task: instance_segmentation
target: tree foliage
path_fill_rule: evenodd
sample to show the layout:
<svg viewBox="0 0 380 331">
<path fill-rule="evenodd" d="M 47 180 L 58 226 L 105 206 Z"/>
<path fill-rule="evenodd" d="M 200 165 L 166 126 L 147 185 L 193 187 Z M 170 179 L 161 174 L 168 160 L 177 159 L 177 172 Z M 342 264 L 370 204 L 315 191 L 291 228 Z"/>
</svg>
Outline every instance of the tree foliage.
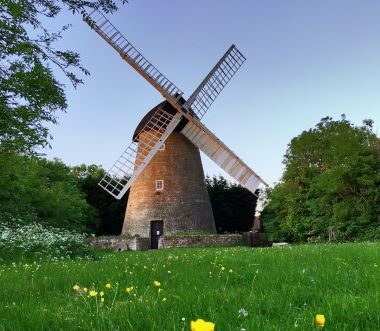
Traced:
<svg viewBox="0 0 380 331">
<path fill-rule="evenodd" d="M 104 168 L 94 165 L 88 165 L 83 164 L 72 168 L 72 172 L 79 178 L 79 185 L 80 189 L 85 195 L 87 203 L 96 209 L 97 215 L 99 219 L 99 227 L 96 234 L 103 235 L 118 235 L 121 233 L 129 192 L 129 191 L 124 195 L 122 199 L 118 200 L 113 197 L 107 192 L 101 188 L 98 184 L 101 179 L 105 174 Z"/>
<path fill-rule="evenodd" d="M 303 132 L 289 143 L 283 162 L 285 169 L 281 182 L 268 192 L 269 202 L 264 211 L 262 217 L 266 229 L 271 235 L 273 240 L 303 241 L 310 239 L 335 239 L 344 240 L 380 238 L 380 139 L 372 132 L 373 120 L 365 120 L 363 126 L 359 127 L 352 125 L 343 114 L 341 120 L 334 120 L 330 117 L 323 118 L 314 128 Z"/>
<path fill-rule="evenodd" d="M 241 186 L 228 183 L 226 179 L 221 176 L 217 177 L 215 176 L 212 178 L 206 176 L 206 184 L 212 207 L 215 221 L 215 225 L 218 233 L 223 233 L 227 232 L 231 233 L 247 231 L 251 230 L 253 224 L 256 205 L 257 197 L 248 190 Z"/>
<path fill-rule="evenodd" d="M 64 90 L 64 85 L 55 79 L 51 66 L 61 69 L 75 87 L 83 81 L 77 73 L 90 74 L 81 64 L 79 54 L 70 50 L 60 50 L 55 47 L 56 41 L 62 38 L 62 33 L 70 27 L 66 25 L 56 32 L 48 31 L 41 20 L 53 19 L 63 10 L 70 10 L 74 13 L 80 13 L 88 7 L 97 6 L 106 13 L 118 10 L 115 1 L 109 0 L 87 1 L 65 0 L 56 1 L 38 0 L 1 0 L 0 5 L 0 152 L 13 151 L 34 154 L 36 147 L 47 146 L 50 138 L 46 124 L 50 123 L 57 124 L 57 112 L 66 110 L 67 105 Z M 120 0 L 124 4 L 126 0 Z"/>
<path fill-rule="evenodd" d="M 58 160 L 50 161 L 42 158 L 21 156 L 15 154 L 3 153 L 0 157 L 0 214 L 3 219 L 9 215 L 8 219 L 15 220 L 20 220 L 28 223 L 35 221 L 60 228 L 73 229 L 80 231 L 95 232 L 98 227 L 98 220 L 96 216 L 96 210 L 88 205 L 78 185 L 78 179 L 72 172 L 70 168 Z"/>
</svg>

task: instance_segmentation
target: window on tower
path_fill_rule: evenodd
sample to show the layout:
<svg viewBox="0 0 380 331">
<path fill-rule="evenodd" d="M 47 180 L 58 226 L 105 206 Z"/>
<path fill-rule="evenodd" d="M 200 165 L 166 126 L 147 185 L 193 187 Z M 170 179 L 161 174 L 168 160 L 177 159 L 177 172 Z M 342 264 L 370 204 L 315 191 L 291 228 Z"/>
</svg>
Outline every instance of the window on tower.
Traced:
<svg viewBox="0 0 380 331">
<path fill-rule="evenodd" d="M 158 191 L 162 191 L 164 187 L 164 180 L 156 180 L 155 183 L 155 190 Z"/>
</svg>

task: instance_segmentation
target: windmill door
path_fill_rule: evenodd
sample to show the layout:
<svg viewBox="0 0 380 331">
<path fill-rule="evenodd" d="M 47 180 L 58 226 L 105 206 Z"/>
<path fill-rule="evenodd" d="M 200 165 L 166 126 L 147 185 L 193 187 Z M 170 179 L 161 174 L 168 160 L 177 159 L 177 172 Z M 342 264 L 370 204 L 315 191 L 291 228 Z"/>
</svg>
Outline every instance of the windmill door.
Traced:
<svg viewBox="0 0 380 331">
<path fill-rule="evenodd" d="M 151 249 L 158 249 L 158 243 L 159 237 L 163 235 L 163 221 L 161 220 L 155 220 L 150 222 L 150 233 Z"/>
</svg>

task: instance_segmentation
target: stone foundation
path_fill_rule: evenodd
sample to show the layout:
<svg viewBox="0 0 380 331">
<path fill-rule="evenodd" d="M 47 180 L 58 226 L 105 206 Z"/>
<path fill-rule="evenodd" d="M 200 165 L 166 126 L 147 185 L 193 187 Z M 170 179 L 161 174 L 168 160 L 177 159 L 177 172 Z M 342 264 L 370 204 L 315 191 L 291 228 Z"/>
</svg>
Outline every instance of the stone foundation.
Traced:
<svg viewBox="0 0 380 331">
<path fill-rule="evenodd" d="M 242 235 L 238 234 L 232 234 L 228 235 L 214 235 L 192 236 L 164 236 L 159 239 L 159 249 L 165 248 L 182 247 L 211 247 L 228 246 L 243 245 L 243 239 Z"/>
<path fill-rule="evenodd" d="M 240 234 L 231 234 L 227 235 L 213 235 L 191 236 L 163 236 L 159 238 L 158 248 L 161 249 L 165 248 L 184 247 L 211 247 L 230 246 L 243 245 L 243 236 Z M 106 249 L 111 249 L 116 252 L 119 251 L 132 250 L 136 251 L 143 250 L 148 250 L 150 247 L 150 238 L 133 237 L 129 238 L 121 236 L 115 237 L 96 237 L 90 239 L 90 244 L 96 247 Z"/>
<path fill-rule="evenodd" d="M 96 237 L 90 239 L 90 245 L 100 248 L 105 249 L 111 249 L 116 252 L 118 251 L 133 250 L 133 251 L 148 250 L 150 247 L 150 238 L 145 238 L 133 237 L 129 238 L 120 236 L 117 237 Z"/>
</svg>

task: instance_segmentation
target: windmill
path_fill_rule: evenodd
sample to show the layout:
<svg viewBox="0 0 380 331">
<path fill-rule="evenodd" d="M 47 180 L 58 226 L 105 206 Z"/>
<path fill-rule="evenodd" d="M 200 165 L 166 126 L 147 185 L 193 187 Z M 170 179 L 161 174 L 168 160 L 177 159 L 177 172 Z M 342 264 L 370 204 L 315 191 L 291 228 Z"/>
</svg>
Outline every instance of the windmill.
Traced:
<svg viewBox="0 0 380 331">
<path fill-rule="evenodd" d="M 165 159 L 164 154 L 159 155 L 166 141 L 168 145 L 175 145 L 172 140 L 183 142 L 181 146 L 187 146 L 194 158 L 193 165 L 197 163 L 195 154 L 200 150 L 204 153 L 239 183 L 254 193 L 260 184 L 268 187 L 266 182 L 247 165 L 229 148 L 222 142 L 200 121 L 211 105 L 220 93 L 244 62 L 245 58 L 239 50 L 233 45 L 229 48 L 187 100 L 183 99 L 183 92 L 140 53 L 99 10 L 95 9 L 91 13 L 83 15 L 84 21 L 112 47 L 118 52 L 121 57 L 156 89 L 166 100 L 151 110 L 143 119 L 137 128 L 132 141 L 99 183 L 101 187 L 113 196 L 119 200 L 131 187 L 131 194 L 129 200 L 123 232 L 129 232 L 145 237 L 162 234 L 163 227 L 162 220 L 147 220 L 151 225 L 143 224 L 143 219 L 146 215 L 138 217 L 131 221 L 128 212 L 134 204 L 138 214 L 141 209 L 135 199 L 130 199 L 136 185 L 141 189 L 134 195 L 142 197 L 141 187 L 145 185 L 143 180 L 145 172 L 152 173 L 155 160 Z M 206 203 L 195 216 L 202 220 L 198 223 L 177 220 L 177 226 L 171 225 L 173 230 L 193 231 L 206 229 L 214 231 L 211 207 Z M 201 195 L 200 201 L 204 200 L 202 190 L 199 186 L 203 186 L 203 169 L 200 175 L 194 175 L 200 171 L 195 167 L 188 167 L 186 176 L 198 177 L 194 181 L 197 187 L 194 191 Z M 156 191 L 164 190 L 164 182 L 156 179 Z M 172 198 L 176 201 L 180 194 L 174 190 Z M 192 206 L 193 212 L 200 206 Z M 260 206 L 255 212 L 260 213 Z"/>
</svg>

